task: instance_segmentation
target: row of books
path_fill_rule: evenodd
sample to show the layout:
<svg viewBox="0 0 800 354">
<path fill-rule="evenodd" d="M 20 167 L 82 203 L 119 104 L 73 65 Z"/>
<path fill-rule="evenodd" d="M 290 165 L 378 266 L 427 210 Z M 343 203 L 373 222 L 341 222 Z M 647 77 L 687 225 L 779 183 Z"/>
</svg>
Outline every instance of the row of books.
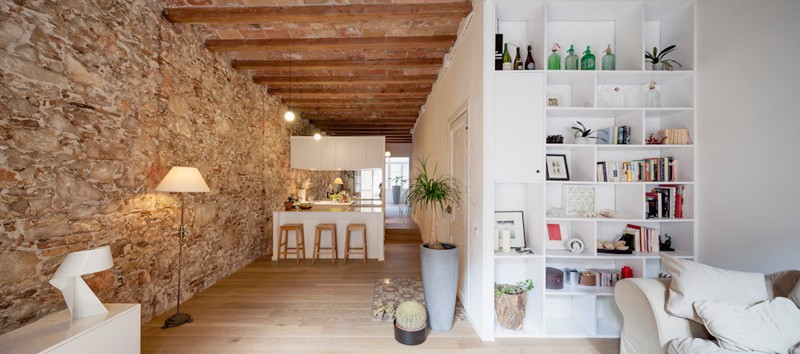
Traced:
<svg viewBox="0 0 800 354">
<path fill-rule="evenodd" d="M 684 145 L 691 144 L 689 134 L 689 130 L 686 128 L 674 128 L 670 129 L 663 129 L 658 131 L 659 137 L 663 139 L 663 144 L 674 145 Z"/>
<path fill-rule="evenodd" d="M 598 141 L 599 145 L 601 141 L 606 144 L 630 144 L 631 126 L 615 126 L 610 128 L 599 130 Z"/>
<path fill-rule="evenodd" d="M 658 229 L 631 224 L 627 224 L 623 232 L 623 235 L 629 235 L 633 236 L 633 251 L 644 253 L 660 252 L 660 234 Z"/>
<path fill-rule="evenodd" d="M 675 181 L 676 172 L 676 160 L 672 157 L 663 157 L 661 158 L 648 158 L 639 160 L 627 161 L 602 161 L 597 163 L 597 181 L 604 182 L 670 182 Z"/>
<path fill-rule="evenodd" d="M 602 287 L 612 287 L 621 279 L 621 275 L 619 270 L 611 269 L 588 269 L 586 270 L 595 274 L 595 286 Z"/>
<path fill-rule="evenodd" d="M 646 194 L 646 218 L 683 218 L 683 207 L 685 196 L 685 185 L 659 185 Z"/>
</svg>

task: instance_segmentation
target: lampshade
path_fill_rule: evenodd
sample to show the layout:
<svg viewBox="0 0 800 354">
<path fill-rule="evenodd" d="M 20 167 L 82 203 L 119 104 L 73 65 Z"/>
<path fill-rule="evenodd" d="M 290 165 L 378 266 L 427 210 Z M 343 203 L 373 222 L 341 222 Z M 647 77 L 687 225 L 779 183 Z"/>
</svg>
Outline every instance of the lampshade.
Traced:
<svg viewBox="0 0 800 354">
<path fill-rule="evenodd" d="M 55 287 L 60 290 L 71 313 L 72 317 L 76 319 L 109 312 L 99 300 L 81 277 L 81 275 L 91 274 L 111 268 L 113 264 L 113 260 L 109 245 L 94 249 L 74 252 L 67 255 L 49 282 Z"/>
<path fill-rule="evenodd" d="M 343 184 L 343 180 L 339 177 L 335 178 L 335 179 L 333 183 L 337 185 L 341 185 Z"/>
<path fill-rule="evenodd" d="M 190 193 L 205 192 L 209 192 L 210 190 L 197 168 L 191 167 L 186 167 L 174 166 L 162 180 L 156 188 L 156 191 L 165 192 L 185 192 Z"/>
</svg>

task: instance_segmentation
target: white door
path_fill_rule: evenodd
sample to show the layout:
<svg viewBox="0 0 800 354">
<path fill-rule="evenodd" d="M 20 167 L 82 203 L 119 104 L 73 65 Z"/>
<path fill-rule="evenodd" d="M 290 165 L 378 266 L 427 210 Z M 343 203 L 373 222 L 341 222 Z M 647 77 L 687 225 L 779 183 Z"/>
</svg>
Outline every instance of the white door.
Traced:
<svg viewBox="0 0 800 354">
<path fill-rule="evenodd" d="M 457 245 L 459 250 L 459 277 L 458 292 L 463 305 L 467 303 L 468 285 L 468 239 L 467 235 L 468 205 L 468 135 L 467 112 L 465 111 L 449 124 L 449 161 L 450 173 L 460 184 L 462 188 L 462 202 L 460 206 L 452 206 L 449 216 L 448 231 L 449 241 Z"/>
</svg>

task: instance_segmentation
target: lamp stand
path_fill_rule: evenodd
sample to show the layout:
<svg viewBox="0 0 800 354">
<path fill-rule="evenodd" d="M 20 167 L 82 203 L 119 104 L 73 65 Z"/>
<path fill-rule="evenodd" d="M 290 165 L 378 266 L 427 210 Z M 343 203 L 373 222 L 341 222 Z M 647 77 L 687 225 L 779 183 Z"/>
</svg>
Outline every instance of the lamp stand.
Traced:
<svg viewBox="0 0 800 354">
<path fill-rule="evenodd" d="M 182 263 L 182 248 L 185 231 L 184 226 L 184 193 L 181 193 L 181 220 L 179 232 L 179 256 L 178 279 L 177 306 L 176 313 L 165 320 L 164 324 L 161 328 L 163 329 L 180 326 L 181 324 L 192 322 L 193 320 L 189 314 L 182 313 L 180 312 L 181 294 L 181 285 Z"/>
</svg>

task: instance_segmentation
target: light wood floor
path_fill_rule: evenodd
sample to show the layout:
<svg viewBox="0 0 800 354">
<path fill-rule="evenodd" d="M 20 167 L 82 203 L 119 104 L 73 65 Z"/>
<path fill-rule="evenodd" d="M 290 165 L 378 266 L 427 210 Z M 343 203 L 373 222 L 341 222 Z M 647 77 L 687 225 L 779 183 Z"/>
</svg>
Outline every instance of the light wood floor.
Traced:
<svg viewBox="0 0 800 354">
<path fill-rule="evenodd" d="M 184 303 L 181 310 L 192 315 L 195 322 L 165 330 L 159 328 L 174 310 L 158 317 L 142 326 L 142 352 L 147 353 L 246 353 L 316 352 L 367 353 L 405 352 L 434 353 L 457 352 L 490 353 L 528 352 L 545 353 L 618 353 L 618 340 L 556 339 L 499 339 L 494 342 L 482 342 L 467 321 L 459 321 L 450 333 L 432 332 L 426 342 L 416 347 L 404 346 L 394 341 L 392 323 L 371 321 L 371 313 L 374 279 L 380 277 L 420 277 L 418 244 L 386 244 L 386 262 L 370 261 L 365 265 L 359 261 L 333 265 L 325 260 L 312 266 L 309 260 L 298 264 L 292 261 L 278 265 L 264 258 L 257 260 Z"/>
</svg>

